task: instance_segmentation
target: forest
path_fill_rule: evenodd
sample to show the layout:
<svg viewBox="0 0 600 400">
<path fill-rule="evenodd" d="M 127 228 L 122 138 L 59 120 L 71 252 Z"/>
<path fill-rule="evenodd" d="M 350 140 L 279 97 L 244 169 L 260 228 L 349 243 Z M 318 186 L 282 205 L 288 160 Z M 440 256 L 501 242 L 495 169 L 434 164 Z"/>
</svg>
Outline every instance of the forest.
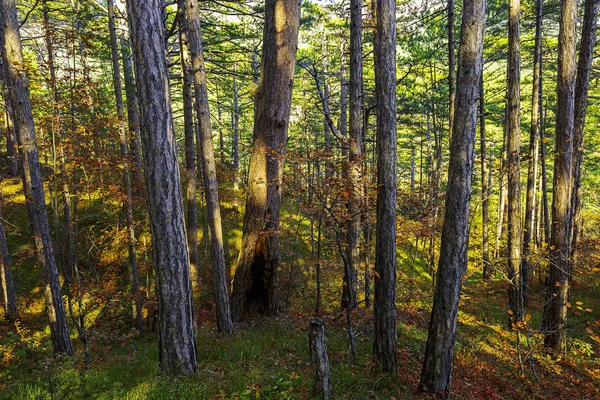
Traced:
<svg viewBox="0 0 600 400">
<path fill-rule="evenodd" d="M 0 399 L 600 399 L 600 134 L 600 64 L 596 39 L 599 0 L 82 0 L 0 0 Z"/>
</svg>

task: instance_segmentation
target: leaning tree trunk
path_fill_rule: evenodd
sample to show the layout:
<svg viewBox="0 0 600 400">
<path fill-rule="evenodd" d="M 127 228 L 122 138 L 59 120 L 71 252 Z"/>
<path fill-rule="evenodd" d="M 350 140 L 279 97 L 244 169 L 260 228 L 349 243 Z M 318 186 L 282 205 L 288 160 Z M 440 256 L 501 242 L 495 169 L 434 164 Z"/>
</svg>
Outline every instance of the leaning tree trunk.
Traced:
<svg viewBox="0 0 600 400">
<path fill-rule="evenodd" d="M 211 252 L 213 268 L 214 291 L 217 315 L 217 324 L 219 332 L 230 335 L 233 331 L 227 285 L 221 219 L 216 170 L 214 150 L 212 140 L 205 67 L 204 62 L 200 21 L 199 16 L 199 8 L 197 0 L 185 0 L 185 20 L 187 24 L 188 43 L 190 51 L 196 102 L 196 112 L 198 120 L 201 141 L 200 145 L 202 169 L 211 243 Z"/>
<path fill-rule="evenodd" d="M 280 297 L 279 269 L 281 268 L 281 259 L 278 236 L 279 232 L 279 219 L 283 190 L 283 165 L 290 113 L 293 77 L 296 60 L 300 8 L 298 0 L 266 0 L 265 20 L 260 82 L 255 93 L 255 118 L 253 140 L 253 148 L 250 160 L 247 195 L 242 242 L 233 284 L 232 303 L 232 315 L 234 320 L 241 320 L 251 312 L 259 312 L 274 315 L 278 312 Z"/>
<path fill-rule="evenodd" d="M 114 0 L 108 0 L 108 12 L 112 62 L 113 72 L 113 81 L 115 96 L 117 118 L 119 125 L 119 139 L 123 176 L 123 185 L 125 190 L 126 200 L 124 204 L 128 237 L 128 250 L 131 278 L 131 290 L 134 298 L 133 305 L 133 315 L 136 328 L 141 331 L 143 325 L 141 305 L 138 298 L 139 294 L 139 286 L 138 267 L 136 249 L 136 245 L 135 228 L 133 216 L 133 201 L 127 139 L 127 123 L 124 112 L 122 85 L 119 62 L 119 51 L 117 41 L 115 22 L 115 13 Z"/>
<path fill-rule="evenodd" d="M 4 304 L 4 312 L 6 320 L 11 320 L 18 317 L 18 312 L 16 292 L 12 276 L 11 266 L 6 237 L 2 220 L 1 207 L 0 209 L 0 287 L 2 291 L 2 297 Z M 0 188 L 0 207 L 2 204 L 2 193 Z"/>
<path fill-rule="evenodd" d="M 582 206 L 581 202 L 582 192 L 582 169 L 584 153 L 584 130 L 587 107 L 588 93 L 588 85 L 593 58 L 596 39 L 596 30 L 599 0 L 586 0 L 578 64 L 577 68 L 575 94 L 574 134 L 573 141 L 574 156 L 573 163 L 573 188 L 571 209 L 572 217 L 572 241 L 571 246 L 572 250 L 571 259 L 575 260 L 581 228 L 581 210 Z"/>
<path fill-rule="evenodd" d="M 577 0 L 562 0 L 561 5 L 561 13 L 559 33 L 557 91 L 556 134 L 554 162 L 554 172 L 552 210 L 552 226 L 550 246 L 550 265 L 549 278 L 547 282 L 547 297 L 544 309 L 548 332 L 544 341 L 545 346 L 551 349 L 557 354 L 564 354 L 566 350 L 566 327 L 570 269 L 569 257 L 570 247 L 570 235 L 571 223 L 570 218 L 573 138 L 574 119 L 575 76 L 576 72 Z"/>
<path fill-rule="evenodd" d="M 508 323 L 513 323 L 523 320 L 523 274 L 521 270 L 521 204 L 520 195 L 521 191 L 520 178 L 520 20 L 520 0 L 509 0 L 508 43 L 507 111 L 506 115 L 507 143 L 508 215 L 508 268 L 509 290 L 509 308 L 511 317 Z"/>
<path fill-rule="evenodd" d="M 199 257 L 198 248 L 198 223 L 197 198 L 196 194 L 197 184 L 197 173 L 196 169 L 195 144 L 194 140 L 195 134 L 193 120 L 192 77 L 192 60 L 190 56 L 188 22 L 185 16 L 185 0 L 178 0 L 178 13 L 180 52 L 182 75 L 182 86 L 184 129 L 185 153 L 185 159 L 186 171 L 185 175 L 186 207 L 187 212 L 186 217 L 187 239 L 188 248 L 190 255 L 190 261 L 191 275 L 193 286 L 200 285 L 200 276 L 198 266 Z"/>
<path fill-rule="evenodd" d="M 453 134 L 448 171 L 448 186 L 446 194 L 446 204 L 438 270 L 438 278 L 436 286 L 423 367 L 418 390 L 444 398 L 448 397 L 450 391 L 454 348 L 462 276 L 466 268 L 468 259 L 469 219 L 469 207 L 474 159 L 474 149 L 480 79 L 482 72 L 482 54 L 485 19 L 485 0 L 464 0 L 459 54 L 457 91 Z"/>
<path fill-rule="evenodd" d="M 538 169 L 538 158 L 541 102 L 540 91 L 540 79 L 541 67 L 540 69 L 542 50 L 542 26 L 543 0 L 536 0 L 536 25 L 532 98 L 532 100 L 528 162 L 528 171 L 526 204 L 525 221 L 523 233 L 523 250 L 522 271 L 523 275 L 522 279 L 524 300 L 526 301 L 526 295 L 530 279 L 529 274 L 532 268 L 532 264 L 530 258 L 531 249 L 535 242 L 531 242 L 534 236 L 535 228 L 534 222 L 536 199 L 536 181 Z"/>
<path fill-rule="evenodd" d="M 164 18 L 163 3 L 158 0 L 127 0 L 137 86 L 139 98 L 144 165 L 156 276 L 156 291 L 158 302 L 159 361 L 161 369 L 168 375 L 182 374 L 191 375 L 197 372 L 196 347 L 194 336 L 194 312 L 185 229 L 183 205 L 170 99 L 167 62 L 165 56 L 165 41 L 162 26 Z"/>
<path fill-rule="evenodd" d="M 376 11 L 375 73 L 377 110 L 377 187 L 377 205 L 375 283 L 374 313 L 375 317 L 374 352 L 381 369 L 389 373 L 396 373 L 396 349 L 397 345 L 396 330 L 396 205 L 397 198 L 396 115 L 396 0 L 377 0 Z"/>
<path fill-rule="evenodd" d="M 55 354 L 63 354 L 73 355 L 58 273 L 54 255 L 54 249 L 50 233 L 38 152 L 27 77 L 23 64 L 23 60 L 17 13 L 14 0 L 1 0 L 0 5 L 0 14 L 2 21 L 2 29 L 0 33 L 0 44 L 10 98 L 9 100 L 13 106 L 15 126 L 23 160 L 23 176 L 26 202 L 29 210 L 39 264 L 41 267 L 44 280 L 44 290 L 52 340 Z"/>
</svg>

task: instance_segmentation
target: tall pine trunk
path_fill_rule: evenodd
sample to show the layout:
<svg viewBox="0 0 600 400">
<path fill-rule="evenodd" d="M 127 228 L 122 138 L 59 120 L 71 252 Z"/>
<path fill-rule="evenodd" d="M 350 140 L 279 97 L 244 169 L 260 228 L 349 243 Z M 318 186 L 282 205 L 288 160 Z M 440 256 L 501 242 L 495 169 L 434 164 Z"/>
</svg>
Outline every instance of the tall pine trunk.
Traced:
<svg viewBox="0 0 600 400">
<path fill-rule="evenodd" d="M 374 285 L 374 314 L 375 318 L 374 353 L 381 370 L 390 373 L 396 373 L 396 349 L 397 345 L 396 328 L 396 216 L 397 190 L 396 85 L 396 0 L 377 0 L 376 7 L 375 72 L 377 115 L 377 204 L 375 280 Z"/>
<path fill-rule="evenodd" d="M 564 354 L 566 350 L 566 331 L 567 309 L 570 275 L 570 264 L 569 260 L 571 223 L 570 218 L 573 140 L 576 61 L 577 15 L 577 0 L 562 0 L 561 7 L 558 53 L 556 131 L 552 209 L 552 225 L 550 247 L 550 265 L 549 278 L 547 282 L 547 297 L 544 309 L 548 331 L 544 341 L 545 346 L 551 349 L 558 355 Z"/>
<path fill-rule="evenodd" d="M 0 14 L 2 21 L 0 35 L 0 44 L 7 82 L 10 101 L 13 106 L 15 128 L 23 159 L 23 177 L 26 203 L 28 207 L 34 236 L 39 265 L 41 266 L 44 283 L 44 292 L 51 336 L 55 354 L 64 354 L 73 355 L 73 349 L 71 344 L 58 273 L 54 255 L 54 249 L 49 226 L 39 159 L 27 77 L 23 63 L 23 59 L 17 14 L 14 0 L 1 0 L 0 5 Z"/>
<path fill-rule="evenodd" d="M 444 398 L 448 398 L 451 382 L 454 347 L 462 276 L 467 267 L 469 230 L 469 207 L 474 159 L 474 148 L 476 137 L 477 114 L 482 70 L 482 54 L 485 20 L 485 0 L 464 0 L 459 52 L 457 92 L 453 133 L 448 170 L 448 186 L 446 194 L 445 217 L 442 232 L 437 284 L 436 285 L 423 367 L 418 390 Z"/>
<path fill-rule="evenodd" d="M 210 235 L 213 270 L 214 291 L 217 315 L 217 324 L 219 332 L 230 335 L 233 331 L 227 285 L 221 217 L 217 182 L 215 158 L 211 131 L 210 116 L 206 83 L 206 74 L 204 62 L 200 21 L 199 16 L 199 8 L 197 0 L 185 0 L 185 14 L 188 27 L 189 42 L 196 102 L 196 107 L 200 136 L 200 158 L 202 169 Z"/>
<path fill-rule="evenodd" d="M 163 26 L 164 15 L 163 4 L 160 0 L 127 0 L 129 18 L 140 110 L 144 166 L 156 277 L 156 291 L 158 302 L 159 361 L 161 369 L 168 375 L 191 375 L 197 372 L 196 345 L 194 338 L 194 312 L 184 218 L 184 212 L 170 98 L 167 62 L 165 56 L 165 42 Z"/>
<path fill-rule="evenodd" d="M 123 177 L 123 184 L 126 197 L 123 207 L 125 209 L 128 241 L 128 250 L 131 279 L 131 290 L 134 298 L 133 305 L 133 316 L 135 325 L 138 330 L 141 330 L 143 325 L 141 305 L 138 298 L 139 294 L 139 279 L 136 246 L 135 228 L 133 216 L 133 200 L 127 138 L 127 123 L 124 112 L 122 84 L 119 61 L 119 52 L 117 40 L 115 21 L 115 11 L 114 0 L 108 0 L 108 10 L 111 52 L 113 75 L 113 82 L 115 97 L 115 101 L 119 133 L 119 141 L 122 167 Z"/>
<path fill-rule="evenodd" d="M 489 203 L 490 191 L 488 167 L 485 119 L 484 83 L 483 76 L 481 72 L 481 77 L 479 99 L 479 116 L 480 138 L 480 151 L 481 173 L 482 218 L 482 251 L 483 273 L 483 279 L 487 280 L 491 277 L 492 269 L 492 265 L 490 261 L 489 246 L 489 225 L 490 221 L 489 214 Z"/>
<path fill-rule="evenodd" d="M 350 70 L 349 93 L 349 106 L 350 116 L 349 123 L 348 188 L 351 192 L 348 201 L 347 250 L 346 256 L 348 264 L 347 268 L 349 275 L 345 277 L 345 284 L 348 289 L 345 303 L 346 309 L 352 309 L 356 303 L 357 270 L 360 264 L 360 251 L 359 244 L 361 216 L 361 205 L 363 201 L 362 166 L 362 107 L 363 101 L 362 97 L 363 75 L 362 70 L 363 66 L 362 59 L 362 0 L 352 0 L 350 5 L 351 9 L 350 34 Z"/>
<path fill-rule="evenodd" d="M 588 92 L 588 87 L 596 40 L 596 31 L 599 0 L 586 0 L 583 23 L 581 40 L 576 79 L 575 94 L 575 104 L 573 146 L 574 155 L 573 162 L 573 187 L 571 211 L 572 215 L 572 241 L 571 246 L 572 250 L 571 259 L 574 261 L 578 250 L 578 244 L 581 232 L 582 169 L 584 153 L 584 131 L 587 108 Z"/>
<path fill-rule="evenodd" d="M 192 61 L 189 46 L 190 36 L 188 22 L 185 16 L 185 0 L 178 0 L 178 14 L 180 51 L 182 78 L 183 113 L 184 121 L 184 138 L 185 160 L 185 186 L 187 242 L 190 256 L 190 264 L 192 284 L 195 286 L 200 284 L 200 277 L 198 265 L 199 258 L 198 247 L 198 234 L 197 187 L 196 152 L 194 139 L 195 135 L 193 119 L 193 101 L 192 96 L 193 72 Z"/>
<path fill-rule="evenodd" d="M 507 143 L 506 151 L 507 155 L 508 203 L 508 265 L 510 322 L 514 323 L 523 320 L 523 274 L 521 270 L 521 202 L 520 195 L 521 191 L 520 176 L 520 0 L 509 0 L 508 43 L 507 107 L 506 117 Z"/>
<path fill-rule="evenodd" d="M 533 240 L 535 232 L 536 187 L 536 181 L 538 169 L 539 137 L 541 106 L 541 91 L 540 84 L 542 45 L 542 30 L 543 0 L 536 0 L 536 26 L 535 41 L 534 62 L 531 117 L 530 128 L 530 137 L 528 155 L 528 169 L 526 202 L 525 221 L 523 232 L 523 250 L 522 271 L 523 275 L 522 279 L 524 300 L 526 300 L 529 281 L 530 281 L 529 274 L 532 268 L 532 264 L 530 258 L 531 249 L 535 243 Z"/>
</svg>

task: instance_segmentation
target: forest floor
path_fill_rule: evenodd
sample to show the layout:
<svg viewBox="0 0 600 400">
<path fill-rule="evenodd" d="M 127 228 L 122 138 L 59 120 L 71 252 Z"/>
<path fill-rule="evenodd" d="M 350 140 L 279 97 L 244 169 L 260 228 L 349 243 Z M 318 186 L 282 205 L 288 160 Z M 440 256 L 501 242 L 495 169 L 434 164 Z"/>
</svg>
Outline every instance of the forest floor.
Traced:
<svg viewBox="0 0 600 400">
<path fill-rule="evenodd" d="M 102 268 L 102 263 L 121 265 L 106 255 L 98 258 L 98 264 L 86 264 L 99 278 L 89 281 L 85 298 L 87 302 L 87 356 L 76 330 L 71 330 L 77 356 L 72 360 L 53 359 L 41 292 L 39 271 L 34 265 L 33 249 L 26 231 L 26 213 L 18 181 L 3 181 L 5 218 L 21 310 L 19 322 L 0 322 L 0 399 L 306 399 L 312 396 L 313 375 L 310 364 L 307 331 L 312 312 L 308 312 L 312 290 L 301 286 L 302 279 L 295 280 L 295 296 L 302 300 L 275 318 L 260 318 L 238 325 L 233 336 L 225 337 L 217 333 L 213 322 L 215 318 L 208 289 L 197 300 L 199 374 L 195 376 L 172 378 L 160 375 L 156 336 L 148 325 L 141 334 L 129 327 L 128 306 L 131 300 L 122 294 L 124 267 Z M 542 334 L 538 333 L 544 288 L 535 277 L 528 309 L 527 323 L 518 331 L 507 327 L 506 284 L 499 274 L 491 282 L 484 282 L 477 268 L 472 268 L 465 278 L 461 300 L 451 396 L 458 399 L 600 399 L 600 324 L 598 314 L 600 303 L 599 255 L 587 247 L 585 269 L 573 284 L 569 324 L 569 351 L 567 357 L 557 360 L 544 355 Z M 326 323 L 327 343 L 335 397 L 341 399 L 415 399 L 425 344 L 432 296 L 431 277 L 423 262 L 414 262 L 414 252 L 399 246 L 398 269 L 398 374 L 391 376 L 379 373 L 372 359 L 373 313 L 360 304 L 353 314 L 359 358 L 355 364 L 352 360 L 343 315 L 332 308 L 322 314 Z M 115 224 L 115 215 L 102 216 L 102 208 L 82 199 L 82 208 L 90 218 L 81 218 L 81 232 L 104 226 L 106 231 L 96 245 L 120 240 L 106 221 Z M 234 226 L 225 226 L 226 234 L 239 229 L 239 217 Z"/>
</svg>

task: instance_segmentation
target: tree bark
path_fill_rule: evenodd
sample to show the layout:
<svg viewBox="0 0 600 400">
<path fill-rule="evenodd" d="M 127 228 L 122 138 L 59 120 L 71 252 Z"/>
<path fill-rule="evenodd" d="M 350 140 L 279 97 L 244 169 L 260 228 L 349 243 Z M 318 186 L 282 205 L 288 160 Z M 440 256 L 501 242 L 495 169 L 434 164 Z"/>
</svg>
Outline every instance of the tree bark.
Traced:
<svg viewBox="0 0 600 400">
<path fill-rule="evenodd" d="M 396 373 L 396 348 L 397 344 L 396 331 L 396 200 L 397 192 L 396 85 L 396 0 L 377 0 L 376 9 L 375 77 L 376 86 L 377 115 L 377 205 L 375 283 L 374 316 L 375 314 L 374 354 L 382 370 L 389 373 Z"/>
<path fill-rule="evenodd" d="M 283 192 L 283 164 L 289 121 L 294 70 L 296 61 L 300 9 L 298 0 L 266 0 L 265 20 L 262 57 L 261 62 L 261 77 L 255 95 L 255 118 L 252 150 L 249 169 L 247 195 L 242 242 L 233 284 L 232 303 L 233 320 L 241 320 L 253 310 L 270 315 L 278 314 L 280 298 L 279 270 L 281 266 L 281 259 L 278 236 L 279 232 L 279 218 Z"/>
<path fill-rule="evenodd" d="M 186 209 L 186 228 L 188 249 L 190 256 L 190 266 L 192 283 L 194 287 L 200 284 L 200 277 L 198 265 L 199 258 L 198 247 L 198 218 L 196 189 L 197 189 L 196 151 L 194 139 L 195 135 L 193 119 L 193 102 L 192 95 L 193 73 L 192 60 L 190 55 L 189 42 L 190 38 L 188 22 L 185 13 L 186 8 L 185 4 L 185 0 L 178 0 L 178 15 L 180 51 L 182 78 L 182 87 L 184 126 L 185 156 L 185 163 L 186 171 L 185 175 Z"/>
<path fill-rule="evenodd" d="M 18 166 L 17 143 L 15 133 L 12 113 L 12 109 L 10 105 L 4 87 L 2 91 L 4 103 L 5 117 L 6 145 L 7 143 L 7 162 L 8 160 L 7 171 L 9 176 L 16 177 L 18 173 Z M 5 86 L 6 82 L 2 84 Z"/>
<path fill-rule="evenodd" d="M 133 201 L 127 139 L 127 122 L 125 118 L 124 110 L 122 84 L 119 62 L 119 51 L 115 23 L 115 11 L 114 0 L 108 0 L 108 11 L 111 51 L 113 74 L 113 81 L 117 118 L 119 126 L 119 139 L 123 177 L 123 184 L 126 196 L 126 200 L 123 208 L 125 209 L 128 238 L 128 250 L 131 278 L 131 290 L 134 298 L 133 307 L 133 314 L 135 326 L 138 330 L 142 330 L 143 323 L 141 305 L 138 299 L 139 293 L 139 279 L 136 248 L 135 226 L 133 216 Z"/>
<path fill-rule="evenodd" d="M 223 238 L 217 180 L 215 158 L 211 131 L 210 116 L 202 42 L 199 8 L 197 0 L 185 0 L 185 14 L 188 27 L 189 42 L 196 102 L 196 109 L 201 141 L 200 146 L 201 150 L 200 157 L 202 168 L 211 244 L 211 252 L 213 268 L 214 291 L 217 315 L 217 325 L 220 333 L 229 334 L 233 333 L 233 329 L 229 301 L 225 265 Z"/>
<path fill-rule="evenodd" d="M 509 290 L 509 324 L 517 322 L 522 320 L 524 311 L 523 306 L 523 278 L 521 256 L 521 204 L 520 195 L 521 191 L 520 178 L 520 0 L 509 0 L 508 43 L 507 107 L 506 120 L 507 128 L 507 144 L 508 216 L 508 268 Z"/>
<path fill-rule="evenodd" d="M 197 372 L 196 347 L 194 336 L 194 312 L 191 281 L 189 275 L 189 262 L 185 230 L 183 205 L 170 99 L 167 63 L 165 56 L 165 43 L 163 25 L 164 16 L 163 3 L 158 0 L 127 0 L 137 87 L 139 98 L 144 167 L 156 276 L 156 291 L 158 302 L 159 361 L 161 369 L 168 375 L 191 375 Z"/>
<path fill-rule="evenodd" d="M 332 383 L 329 362 L 327 352 L 327 347 L 325 333 L 325 326 L 323 320 L 315 318 L 310 320 L 309 335 L 309 346 L 313 367 L 315 374 L 315 385 L 314 389 L 317 395 L 322 399 L 329 399 L 333 398 Z"/>
<path fill-rule="evenodd" d="M 456 67 L 455 54 L 455 36 L 454 32 L 455 26 L 455 21 L 454 0 L 448 0 L 448 74 L 449 100 L 449 137 L 451 142 L 453 125 L 456 90 L 456 80 L 455 71 Z"/>
<path fill-rule="evenodd" d="M 572 164 L 574 117 L 575 76 L 576 72 L 577 0 L 563 0 L 561 4 L 561 12 L 559 32 L 557 91 L 556 131 L 552 211 L 552 225 L 550 247 L 550 265 L 549 278 L 547 283 L 548 293 L 544 311 L 546 317 L 548 331 L 544 341 L 545 346 L 551 349 L 557 354 L 563 355 L 566 350 L 566 326 L 570 271 L 569 255 L 570 251 L 570 235 L 571 223 L 570 219 Z"/>
<path fill-rule="evenodd" d="M 39 159 L 28 84 L 28 79 L 24 69 L 17 13 L 14 0 L 1 0 L 0 5 L 0 15 L 2 19 L 0 38 L 0 44 L 7 81 L 8 90 L 13 107 L 15 127 L 23 159 L 23 177 L 26 201 L 30 214 L 39 265 L 41 266 L 44 282 L 44 292 L 50 325 L 50 331 L 55 354 L 64 354 L 73 355 L 60 284 L 54 254 L 54 249 L 50 233 Z"/>
<path fill-rule="evenodd" d="M 530 257 L 531 249 L 536 242 L 532 242 L 535 231 L 535 219 L 536 193 L 538 162 L 539 139 L 541 104 L 541 91 L 540 84 L 542 45 L 542 30 L 543 0 L 536 0 L 536 24 L 533 78 L 532 101 L 528 163 L 527 193 L 526 200 L 525 225 L 523 232 L 523 249 L 522 272 L 523 293 L 524 301 L 526 301 L 529 281 L 530 281 L 529 274 L 532 268 Z"/>
<path fill-rule="evenodd" d="M 482 73 L 481 72 L 481 79 L 479 87 L 479 116 L 480 138 L 481 183 L 482 209 L 482 248 L 483 280 L 489 280 L 492 272 L 492 266 L 490 261 L 489 246 L 489 203 L 490 191 L 488 166 L 485 119 L 484 82 Z"/>
<path fill-rule="evenodd" d="M 454 125 L 448 172 L 448 186 L 446 194 L 445 219 L 443 224 L 437 282 L 435 292 L 423 367 L 418 390 L 448 399 L 450 389 L 455 338 L 462 276 L 467 267 L 469 230 L 469 207 L 474 159 L 474 146 L 476 138 L 477 112 L 482 70 L 482 54 L 485 20 L 485 0 L 464 0 L 459 51 L 458 78 Z"/>
<path fill-rule="evenodd" d="M 360 264 L 360 249 L 359 244 L 361 217 L 361 205 L 363 201 L 362 166 L 362 113 L 363 97 L 362 88 L 363 84 L 362 39 L 362 0 L 351 0 L 350 43 L 350 70 L 349 93 L 349 109 L 350 113 L 349 134 L 348 175 L 348 188 L 350 192 L 347 205 L 348 214 L 347 219 L 348 223 L 346 237 L 346 254 L 349 276 L 345 276 L 345 297 L 342 307 L 351 310 L 357 302 L 357 271 Z"/>
<path fill-rule="evenodd" d="M 137 185 L 143 186 L 144 179 L 143 174 L 141 151 L 141 145 L 140 124 L 138 108 L 138 102 L 134 76 L 131 49 L 126 23 L 120 21 L 119 26 L 121 33 L 119 36 L 125 88 L 125 92 L 127 103 L 127 114 L 131 155 L 134 161 L 134 173 L 137 183 L 133 186 L 142 191 L 143 189 Z M 124 15 L 126 14 L 125 5 L 123 0 L 117 0 L 116 7 Z"/>
<path fill-rule="evenodd" d="M 2 297 L 4 304 L 4 313 L 7 320 L 18 318 L 18 310 L 16 293 L 12 275 L 10 259 L 4 227 L 2 221 L 2 213 L 0 208 L 0 285 L 2 292 Z M 2 193 L 0 188 L 0 206 L 2 205 Z"/>
<path fill-rule="evenodd" d="M 586 0 L 577 70 L 575 92 L 575 104 L 573 146 L 574 153 L 573 164 L 573 188 L 571 209 L 572 217 L 572 240 L 571 247 L 572 249 L 571 260 L 575 260 L 577 255 L 579 238 L 581 231 L 582 169 L 584 154 L 584 131 L 587 108 L 588 92 L 588 87 L 596 40 L 596 32 L 599 0 Z"/>
</svg>

